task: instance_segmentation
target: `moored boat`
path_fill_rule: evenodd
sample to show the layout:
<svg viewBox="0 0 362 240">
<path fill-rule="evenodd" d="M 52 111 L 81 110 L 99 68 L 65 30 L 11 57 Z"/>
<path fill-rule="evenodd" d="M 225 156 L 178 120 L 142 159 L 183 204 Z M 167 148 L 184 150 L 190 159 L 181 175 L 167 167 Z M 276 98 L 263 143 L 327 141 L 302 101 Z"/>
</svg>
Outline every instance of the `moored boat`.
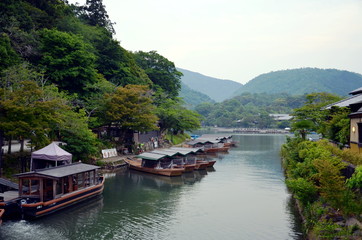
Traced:
<svg viewBox="0 0 362 240">
<path fill-rule="evenodd" d="M 216 162 L 216 160 L 209 160 L 208 163 L 207 167 L 213 167 Z"/>
<path fill-rule="evenodd" d="M 204 148 L 204 152 L 209 153 L 225 152 L 228 152 L 229 148 L 229 147 L 222 146 L 218 147 L 216 146 L 213 146 L 209 147 L 208 148 L 206 147 Z"/>
<path fill-rule="evenodd" d="M 29 219 L 37 218 L 43 216 L 102 194 L 104 186 L 104 177 L 97 174 L 97 166 L 80 163 L 74 163 L 72 164 L 59 166 L 57 167 L 42 169 L 15 175 L 19 178 L 19 196 L 11 200 L 0 202 L 0 208 L 6 211 L 3 215 L 10 217 L 19 214 L 24 218 Z"/>
<path fill-rule="evenodd" d="M 209 163 L 206 161 L 201 160 L 197 160 L 196 163 L 196 168 L 194 169 L 199 170 L 206 170 L 206 167 L 207 169 Z"/>
<path fill-rule="evenodd" d="M 171 177 L 176 176 L 181 176 L 184 171 L 184 170 L 180 168 L 160 169 L 155 168 L 143 167 L 141 166 L 141 162 L 139 161 L 127 159 L 128 160 L 124 160 L 129 164 L 130 169 L 131 169 L 148 173 Z"/>
<path fill-rule="evenodd" d="M 187 160 L 188 153 L 183 153 L 185 152 L 167 148 L 169 149 L 155 150 L 150 153 L 153 153 L 165 155 L 166 155 L 171 158 L 173 168 L 183 168 L 184 170 L 184 172 L 191 172 L 195 169 L 196 165 L 195 163 L 191 163 L 188 161 Z"/>
<path fill-rule="evenodd" d="M 143 153 L 137 156 L 137 158 L 141 158 L 141 160 L 127 159 L 125 160 L 129 165 L 130 168 L 136 170 L 145 172 L 155 174 L 172 177 L 175 176 L 180 176 L 184 172 L 184 168 L 178 167 L 179 168 L 174 168 L 172 159 L 167 155 L 162 154 L 150 153 L 146 152 L 148 153 Z"/>
</svg>

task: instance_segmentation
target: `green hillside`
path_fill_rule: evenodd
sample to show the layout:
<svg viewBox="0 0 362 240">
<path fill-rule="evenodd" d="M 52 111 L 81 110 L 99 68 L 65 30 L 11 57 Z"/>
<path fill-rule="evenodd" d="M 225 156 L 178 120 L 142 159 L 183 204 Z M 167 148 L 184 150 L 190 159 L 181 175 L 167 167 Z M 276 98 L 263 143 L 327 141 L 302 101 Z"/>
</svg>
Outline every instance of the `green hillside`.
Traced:
<svg viewBox="0 0 362 240">
<path fill-rule="evenodd" d="M 23 147 L 26 139 L 30 139 L 33 149 L 38 149 L 54 141 L 66 142 L 65 149 L 73 154 L 73 159 L 91 163 L 98 157 L 102 149 L 111 147 L 135 149 L 134 142 L 127 133 L 159 130 L 164 133 L 176 134 L 197 129 L 200 125 L 200 117 L 197 113 L 185 108 L 178 97 L 181 86 L 181 73 L 176 70 L 175 64 L 155 51 L 145 52 L 141 51 L 131 52 L 123 48 L 114 37 L 113 23 L 109 18 L 102 0 L 87 0 L 85 5 L 71 5 L 65 0 L 8 0 L 0 2 L 0 138 L 5 138 L 8 142 L 18 139 Z M 118 130 L 116 132 L 107 127 L 107 134 L 94 134 L 93 130 L 104 126 L 111 126 Z M 4 163 L 4 169 L 11 169 Z"/>
<path fill-rule="evenodd" d="M 231 97 L 235 90 L 241 87 L 243 85 L 240 83 L 229 80 L 224 80 L 206 76 L 199 73 L 193 72 L 185 69 L 177 68 L 177 70 L 183 73 L 181 81 L 187 85 L 192 89 L 207 95 L 215 101 L 220 102 Z"/>
<path fill-rule="evenodd" d="M 179 95 L 185 102 L 186 107 L 190 109 L 193 109 L 195 106 L 205 102 L 212 103 L 216 102 L 213 100 L 208 96 L 207 95 L 197 91 L 193 90 L 185 84 L 183 83 L 181 83 L 181 90 Z"/>
<path fill-rule="evenodd" d="M 299 69 L 285 70 L 272 72 L 260 75 L 250 81 L 238 89 L 233 95 L 236 96 L 246 92 L 255 93 L 287 93 L 293 95 L 299 95 L 314 92 L 327 92 L 345 96 L 351 91 L 362 86 L 362 75 L 351 72 L 332 69 L 304 68 Z"/>
</svg>

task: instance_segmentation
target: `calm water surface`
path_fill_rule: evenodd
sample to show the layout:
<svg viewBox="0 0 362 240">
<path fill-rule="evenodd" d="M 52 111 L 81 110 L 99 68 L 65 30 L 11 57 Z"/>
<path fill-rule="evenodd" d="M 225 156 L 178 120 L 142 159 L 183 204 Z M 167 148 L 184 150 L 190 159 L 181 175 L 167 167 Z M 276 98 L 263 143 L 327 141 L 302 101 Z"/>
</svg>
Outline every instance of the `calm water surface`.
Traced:
<svg viewBox="0 0 362 240">
<path fill-rule="evenodd" d="M 62 212 L 33 221 L 6 221 L 0 228 L 0 239 L 50 239 L 54 240 L 79 239 L 184 239 L 190 240 L 209 239 L 302 239 L 299 226 L 290 196 L 286 189 L 279 154 L 280 146 L 285 140 L 285 136 L 279 135 L 234 135 L 234 139 L 239 142 L 239 146 L 230 150 L 229 154 L 220 154 L 213 157 L 218 160 L 213 170 L 196 172 L 175 178 L 160 177 L 132 171 L 126 171 L 107 175 L 103 196 L 88 202 L 70 208 Z"/>
</svg>

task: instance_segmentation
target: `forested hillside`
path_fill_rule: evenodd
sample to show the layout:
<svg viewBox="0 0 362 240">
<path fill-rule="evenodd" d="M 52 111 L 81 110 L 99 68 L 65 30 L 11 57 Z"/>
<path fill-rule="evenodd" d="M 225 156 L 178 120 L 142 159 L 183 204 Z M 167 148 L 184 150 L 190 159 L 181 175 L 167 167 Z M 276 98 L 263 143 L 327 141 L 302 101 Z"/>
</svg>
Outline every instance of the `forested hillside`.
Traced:
<svg viewBox="0 0 362 240">
<path fill-rule="evenodd" d="M 202 93 L 194 90 L 187 86 L 186 84 L 182 83 L 181 82 L 181 87 L 180 96 L 183 100 L 185 102 L 185 106 L 190 109 L 192 109 L 196 106 L 202 103 L 206 102 L 210 103 L 214 103 L 215 101 L 205 94 Z"/>
<path fill-rule="evenodd" d="M 185 69 L 177 68 L 184 75 L 181 77 L 181 81 L 194 90 L 205 94 L 215 101 L 220 102 L 231 97 L 235 90 L 242 86 L 240 83 L 229 80 L 224 80 L 206 76 L 199 73 L 193 72 Z"/>
<path fill-rule="evenodd" d="M 233 95 L 236 96 L 246 92 L 255 93 L 287 93 L 293 95 L 298 95 L 315 92 L 326 92 L 336 94 L 342 96 L 347 96 L 349 92 L 362 86 L 362 75 L 351 72 L 332 69 L 304 68 L 299 69 L 285 70 L 272 72 L 260 75 L 250 81 L 238 89 Z"/>
<path fill-rule="evenodd" d="M 16 139 L 22 141 L 30 138 L 33 148 L 40 148 L 54 140 L 67 142 L 66 149 L 72 153 L 75 159 L 87 160 L 98 155 L 102 147 L 124 144 L 125 133 L 131 131 L 147 131 L 156 129 L 176 134 L 183 131 L 198 128 L 200 124 L 198 115 L 184 107 L 177 97 L 181 88 L 181 74 L 175 67 L 174 63 L 154 51 L 148 52 L 139 51 L 131 52 L 123 48 L 118 41 L 113 38 L 114 31 L 112 22 L 109 18 L 102 0 L 87 0 L 84 6 L 69 5 L 66 0 L 5 0 L 0 2 L 0 137 L 4 136 L 7 140 Z M 111 136 L 110 130 L 100 139 L 90 131 L 102 126 L 110 126 L 118 128 L 121 134 L 117 143 Z"/>
<path fill-rule="evenodd" d="M 195 110 L 205 118 L 203 124 L 207 126 L 213 126 L 215 125 L 225 127 L 246 127 L 269 128 L 284 128 L 289 126 L 290 122 L 276 122 L 268 115 L 274 113 L 283 113 L 285 114 L 292 113 L 292 109 L 297 108 L 303 105 L 305 100 L 305 96 L 292 96 L 288 94 L 259 94 L 243 93 L 242 95 L 226 100 L 220 103 L 213 104 L 209 103 L 204 103 L 196 106 Z"/>
</svg>

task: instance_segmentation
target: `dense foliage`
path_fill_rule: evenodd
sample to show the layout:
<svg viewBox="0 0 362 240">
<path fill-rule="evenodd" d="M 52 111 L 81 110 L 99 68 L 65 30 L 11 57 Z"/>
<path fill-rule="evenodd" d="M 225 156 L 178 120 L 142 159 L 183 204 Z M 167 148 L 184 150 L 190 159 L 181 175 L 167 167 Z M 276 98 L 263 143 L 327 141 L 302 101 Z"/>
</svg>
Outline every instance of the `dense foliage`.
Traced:
<svg viewBox="0 0 362 240">
<path fill-rule="evenodd" d="M 6 0 L 0 2 L 0 132 L 4 134 L 7 140 L 16 139 L 23 141 L 29 138 L 33 147 L 39 148 L 54 140 L 60 140 L 69 144 L 65 147 L 77 159 L 87 160 L 98 156 L 103 143 L 109 145 L 108 139 L 97 139 L 91 128 L 110 126 L 119 128 L 121 132 L 138 131 L 147 131 L 161 128 L 165 132 L 176 133 L 196 128 L 201 125 L 199 116 L 183 107 L 177 97 L 179 93 L 181 73 L 176 70 L 174 63 L 154 51 L 132 53 L 121 47 L 119 42 L 113 38 L 114 31 L 113 24 L 109 18 L 102 0 L 87 0 L 84 6 L 70 5 L 64 0 Z M 165 122 L 166 116 L 172 116 L 178 120 L 170 124 Z M 177 110 L 177 117 L 170 110 Z"/>
<path fill-rule="evenodd" d="M 211 126 L 215 125 L 225 127 L 246 127 L 269 128 L 284 128 L 289 126 L 289 122 L 284 121 L 280 122 L 274 121 L 270 114 L 284 113 L 287 114 L 292 112 L 292 109 L 303 106 L 304 100 L 304 96 L 291 96 L 287 94 L 256 94 L 244 93 L 244 94 L 222 102 L 214 104 L 210 103 L 203 103 L 195 107 L 195 110 L 204 117 L 203 125 Z"/>
<path fill-rule="evenodd" d="M 343 161 L 350 161 L 349 153 L 332 146 L 326 141 L 313 142 L 304 140 L 300 138 L 288 138 L 287 143 L 283 145 L 281 152 L 284 160 L 283 163 L 286 170 L 286 184 L 294 195 L 299 201 L 303 214 L 306 219 L 306 230 L 315 234 L 315 238 L 322 239 L 331 239 L 337 236 L 342 236 L 346 239 L 353 235 L 356 229 L 351 226 L 344 225 L 346 219 L 352 216 L 359 216 L 362 212 L 362 203 L 360 190 L 361 184 L 361 169 L 358 167 L 356 172 L 351 178 L 346 181 L 347 175 L 342 174 L 348 165 Z M 337 226 L 336 221 L 341 221 Z"/>
<path fill-rule="evenodd" d="M 138 65 L 142 67 L 155 86 L 160 88 L 166 93 L 168 98 L 173 98 L 177 97 L 179 92 L 181 88 L 181 84 L 180 80 L 182 73 L 177 70 L 173 62 L 169 61 L 168 59 L 162 56 L 155 51 L 145 52 L 139 51 L 134 53 L 135 58 Z"/>
<path fill-rule="evenodd" d="M 292 125 L 293 131 L 300 134 L 303 140 L 308 132 L 315 131 L 319 133 L 324 137 L 342 144 L 347 144 L 349 140 L 349 129 L 350 127 L 348 115 L 350 113 L 350 109 L 337 107 L 325 108 L 327 105 L 342 100 L 339 96 L 327 93 L 314 93 L 306 95 L 306 103 L 301 107 L 293 110 L 294 121 Z"/>
<path fill-rule="evenodd" d="M 277 71 L 264 74 L 258 76 L 239 88 L 235 95 L 239 95 L 246 92 L 255 93 L 287 93 L 293 95 L 300 95 L 315 92 L 326 92 L 336 94 L 342 96 L 347 96 L 349 92 L 360 87 L 362 84 L 362 75 L 351 72 L 332 69 L 302 68 L 297 69 Z"/>
</svg>

